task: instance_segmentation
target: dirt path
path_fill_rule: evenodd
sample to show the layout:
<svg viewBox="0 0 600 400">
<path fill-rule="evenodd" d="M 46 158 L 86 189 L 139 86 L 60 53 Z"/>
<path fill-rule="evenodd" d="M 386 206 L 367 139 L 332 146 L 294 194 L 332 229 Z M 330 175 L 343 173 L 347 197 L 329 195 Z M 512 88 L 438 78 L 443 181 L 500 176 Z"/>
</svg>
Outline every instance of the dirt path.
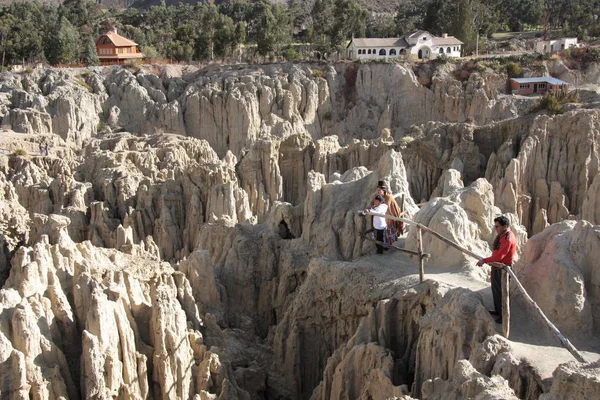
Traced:
<svg viewBox="0 0 600 400">
<path fill-rule="evenodd" d="M 551 333 L 545 324 L 537 317 L 533 308 L 523 302 L 514 291 L 511 295 L 511 333 L 509 339 L 512 349 L 512 355 L 519 359 L 526 360 L 538 373 L 543 381 L 547 381 L 559 364 L 574 361 L 574 357 L 569 353 Z M 370 273 L 378 276 L 374 279 L 379 282 L 379 290 L 389 285 L 405 285 L 418 283 L 418 266 L 416 257 L 411 257 L 398 251 L 390 250 L 383 255 L 368 255 L 354 261 L 359 268 L 364 267 L 366 273 Z M 465 287 L 481 295 L 486 308 L 492 309 L 493 305 L 490 284 L 478 277 L 476 271 L 466 268 L 444 268 L 425 264 L 425 279 L 431 279 L 453 287 Z M 582 339 L 568 338 L 588 362 L 600 360 L 600 337 L 590 337 Z M 498 334 L 502 334 L 502 327 L 497 323 Z"/>
</svg>

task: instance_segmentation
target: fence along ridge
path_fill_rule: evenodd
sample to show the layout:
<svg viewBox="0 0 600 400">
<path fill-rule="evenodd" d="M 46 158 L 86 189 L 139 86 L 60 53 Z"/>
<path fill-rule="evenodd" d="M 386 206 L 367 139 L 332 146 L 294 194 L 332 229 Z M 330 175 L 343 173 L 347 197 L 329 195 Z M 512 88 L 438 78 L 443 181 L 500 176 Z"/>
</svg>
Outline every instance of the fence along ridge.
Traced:
<svg viewBox="0 0 600 400">
<path fill-rule="evenodd" d="M 503 280 L 503 306 L 509 305 L 508 286 L 508 274 L 514 279 L 517 287 L 523 295 L 526 301 L 538 314 L 550 329 L 553 334 L 560 342 L 579 362 L 584 363 L 588 362 L 572 344 L 558 329 L 548 318 L 534 300 L 530 296 L 522 285 L 510 266 L 497 262 L 486 263 L 494 268 L 500 268 L 507 274 Z M 448 238 L 422 224 L 416 222 L 409 219 L 371 212 L 372 211 L 359 211 L 358 214 L 377 216 L 396 221 L 400 221 L 417 227 L 417 244 L 419 248 L 419 270 L 420 280 L 422 283 L 424 272 L 423 261 L 427 256 L 423 251 L 422 246 L 421 231 L 425 231 L 431 234 L 438 239 L 466 254 L 478 260 L 482 260 L 484 258 L 467 249 Z M 503 318 L 503 328 L 504 336 L 508 338 L 510 322 L 510 316 L 508 311 L 507 318 Z M 502 308 L 508 310 L 507 306 Z"/>
</svg>

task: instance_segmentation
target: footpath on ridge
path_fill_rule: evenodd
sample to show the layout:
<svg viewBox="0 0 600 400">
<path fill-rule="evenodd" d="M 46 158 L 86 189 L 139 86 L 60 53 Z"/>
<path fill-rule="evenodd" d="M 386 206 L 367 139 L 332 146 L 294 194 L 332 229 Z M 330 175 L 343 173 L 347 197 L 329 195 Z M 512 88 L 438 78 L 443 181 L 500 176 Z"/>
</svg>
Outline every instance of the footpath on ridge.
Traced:
<svg viewBox="0 0 600 400">
<path fill-rule="evenodd" d="M 575 360 L 568 350 L 561 346 L 560 342 L 555 338 L 530 306 L 520 299 L 519 295 L 514 290 L 511 294 L 511 328 L 508 340 L 511 346 L 511 354 L 519 360 L 524 360 L 535 369 L 543 382 L 551 378 L 553 371 L 561 364 Z M 417 258 L 394 250 L 390 250 L 381 255 L 376 254 L 366 255 L 351 262 L 367 274 L 372 274 L 372 280 L 380 285 L 397 285 L 406 286 L 419 283 L 418 265 Z M 486 308 L 493 309 L 493 305 L 490 284 L 478 278 L 464 268 L 444 267 L 425 263 L 425 280 L 433 280 L 449 286 L 467 288 L 480 295 Z M 567 337 L 589 363 L 600 360 L 600 338 L 594 337 L 584 340 Z M 498 335 L 502 335 L 502 326 L 496 323 Z M 400 247 L 404 246 L 404 239 L 402 238 L 395 244 Z M 477 261 L 473 260 L 473 266 Z"/>
</svg>

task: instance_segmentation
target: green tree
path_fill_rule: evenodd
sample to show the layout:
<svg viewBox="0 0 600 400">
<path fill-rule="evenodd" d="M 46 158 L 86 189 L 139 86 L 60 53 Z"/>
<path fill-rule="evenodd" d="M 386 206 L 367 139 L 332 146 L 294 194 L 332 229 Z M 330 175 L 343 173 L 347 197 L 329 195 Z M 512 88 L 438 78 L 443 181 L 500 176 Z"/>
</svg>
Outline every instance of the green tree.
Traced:
<svg viewBox="0 0 600 400">
<path fill-rule="evenodd" d="M 466 54 L 473 53 L 476 48 L 478 36 L 487 36 L 496 30 L 498 18 L 497 4 L 493 2 L 481 0 L 452 0 L 443 3 L 439 10 L 436 18 L 438 28 L 431 32 L 435 34 L 440 34 L 445 32 L 455 36 L 466 44 L 462 48 Z"/>
<path fill-rule="evenodd" d="M 368 13 L 360 7 L 356 0 L 336 0 L 334 12 L 335 14 L 335 22 L 333 25 L 331 35 L 332 45 L 335 50 L 341 50 L 353 36 L 364 37 L 366 28 L 366 21 L 368 17 Z"/>
<path fill-rule="evenodd" d="M 90 66 L 95 66 L 100 64 L 96 48 L 94 39 L 91 35 L 83 40 L 83 46 L 84 50 L 83 55 L 83 59 L 86 64 Z"/>
<path fill-rule="evenodd" d="M 76 63 L 79 59 L 79 47 L 80 41 L 79 34 L 76 28 L 71 24 L 67 18 L 63 16 L 60 19 L 53 32 L 50 36 L 51 43 L 46 53 L 46 57 L 51 64 L 66 63 Z"/>
<path fill-rule="evenodd" d="M 426 0 L 421 1 L 417 0 L 400 0 L 396 11 L 395 20 L 397 27 L 399 33 L 403 35 L 419 29 L 425 29 L 425 21 L 427 17 L 427 13 L 431 2 Z"/>
<path fill-rule="evenodd" d="M 257 4 L 254 15 L 256 26 L 256 37 L 258 54 L 262 56 L 273 56 L 279 53 L 279 50 L 289 42 L 291 38 L 291 25 L 286 11 L 281 5 L 277 4 L 272 5 L 264 1 Z"/>
<path fill-rule="evenodd" d="M 398 31 L 394 16 L 387 14 L 370 14 L 368 20 L 366 24 L 366 29 L 365 33 L 366 37 L 373 37 L 377 38 L 386 37 L 391 37 L 396 36 Z"/>
<path fill-rule="evenodd" d="M 333 0 L 316 0 L 313 6 L 312 12 L 311 14 L 313 22 L 309 37 L 310 41 L 313 43 L 313 47 L 318 51 L 325 52 L 329 52 L 333 49 L 331 34 L 335 20 L 334 16 L 335 6 Z"/>
<path fill-rule="evenodd" d="M 566 13 L 566 17 L 563 26 L 563 31 L 565 35 L 573 36 L 577 36 L 580 40 L 584 40 L 586 38 L 588 29 L 594 24 L 593 3 L 588 0 L 573 0 L 568 3 L 568 13 Z"/>
<path fill-rule="evenodd" d="M 237 46 L 245 44 L 246 40 L 246 26 L 244 22 L 245 21 L 241 21 L 236 24 L 234 38 L 236 45 Z"/>
<path fill-rule="evenodd" d="M 224 15 L 220 15 L 215 26 L 214 41 L 214 47 L 215 55 L 220 58 L 224 58 L 232 55 L 236 45 L 236 28 L 231 18 Z"/>
<path fill-rule="evenodd" d="M 5 14 L 0 17 L 0 45 L 2 48 L 2 66 L 4 68 L 7 49 L 11 51 L 13 44 L 14 36 L 13 38 L 12 32 L 14 27 L 17 22 L 16 18 L 10 14 Z"/>
<path fill-rule="evenodd" d="M 506 0 L 499 5 L 499 16 L 501 17 L 501 21 L 507 25 L 511 31 L 515 32 L 522 31 L 525 25 L 536 25 L 540 23 L 542 19 L 542 14 L 539 0 Z"/>
</svg>

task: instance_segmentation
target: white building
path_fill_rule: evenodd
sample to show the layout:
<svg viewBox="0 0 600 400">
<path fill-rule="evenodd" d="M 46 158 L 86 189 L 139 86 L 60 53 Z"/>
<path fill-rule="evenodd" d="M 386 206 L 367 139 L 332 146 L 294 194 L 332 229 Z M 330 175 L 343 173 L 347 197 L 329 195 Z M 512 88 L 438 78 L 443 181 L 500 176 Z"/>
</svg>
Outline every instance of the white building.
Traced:
<svg viewBox="0 0 600 400">
<path fill-rule="evenodd" d="M 407 58 L 430 59 L 435 58 L 443 54 L 449 57 L 460 57 L 463 43 L 455 37 L 444 34 L 440 37 L 436 37 L 425 31 L 417 31 L 400 38 L 354 38 L 347 47 L 347 56 L 351 59 L 379 59 L 403 57 Z"/>
<path fill-rule="evenodd" d="M 578 47 L 578 43 L 577 38 L 557 38 L 559 39 L 545 40 L 541 40 L 536 42 L 535 51 L 541 53 L 551 53 L 567 49 L 572 48 Z"/>
</svg>

